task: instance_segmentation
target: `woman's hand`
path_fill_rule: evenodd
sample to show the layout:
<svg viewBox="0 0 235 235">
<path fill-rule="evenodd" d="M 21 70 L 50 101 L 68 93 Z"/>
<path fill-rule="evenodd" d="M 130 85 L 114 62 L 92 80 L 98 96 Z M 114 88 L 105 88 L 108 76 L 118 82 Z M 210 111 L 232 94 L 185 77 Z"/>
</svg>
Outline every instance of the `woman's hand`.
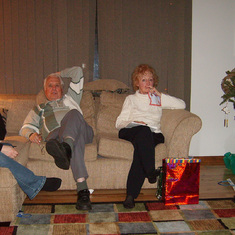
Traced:
<svg viewBox="0 0 235 235">
<path fill-rule="evenodd" d="M 150 93 L 153 94 L 157 95 L 157 96 L 161 97 L 161 93 L 154 87 L 149 87 L 150 89 Z"/>
<path fill-rule="evenodd" d="M 39 134 L 35 132 L 36 133 L 31 134 L 29 138 L 29 140 L 33 143 L 40 144 L 42 140 L 42 136 Z"/>
<path fill-rule="evenodd" d="M 15 158 L 18 154 L 18 152 L 11 146 L 7 145 L 3 145 L 1 151 L 2 153 L 11 158 Z"/>
</svg>

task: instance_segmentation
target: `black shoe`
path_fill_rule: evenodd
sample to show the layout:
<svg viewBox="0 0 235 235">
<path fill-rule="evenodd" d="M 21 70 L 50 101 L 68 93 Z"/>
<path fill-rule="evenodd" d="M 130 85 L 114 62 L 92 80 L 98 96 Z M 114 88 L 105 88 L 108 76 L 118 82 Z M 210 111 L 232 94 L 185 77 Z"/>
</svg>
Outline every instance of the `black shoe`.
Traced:
<svg viewBox="0 0 235 235">
<path fill-rule="evenodd" d="M 131 209 L 135 207 L 135 204 L 134 199 L 131 195 L 127 195 L 125 201 L 123 202 L 123 206 L 127 209 Z"/>
<path fill-rule="evenodd" d="M 90 210 L 92 209 L 91 204 L 90 197 L 90 193 L 88 189 L 84 189 L 86 190 L 82 190 L 78 192 L 78 197 L 76 207 L 77 210 Z"/>
<path fill-rule="evenodd" d="M 46 178 L 45 184 L 44 185 L 41 190 L 44 191 L 55 191 L 60 188 L 62 180 L 59 178 Z"/>
<path fill-rule="evenodd" d="M 157 182 L 157 178 L 160 174 L 160 169 L 158 169 L 160 168 L 156 169 L 153 171 L 152 172 L 148 177 L 148 180 L 150 184 L 153 184 Z"/>
<path fill-rule="evenodd" d="M 46 143 L 46 149 L 48 153 L 49 154 L 53 157 L 57 166 L 62 169 L 67 170 L 69 169 L 71 156 L 71 149 L 69 145 L 67 143 L 63 142 L 61 143 L 55 139 L 52 139 L 47 142 Z"/>
</svg>

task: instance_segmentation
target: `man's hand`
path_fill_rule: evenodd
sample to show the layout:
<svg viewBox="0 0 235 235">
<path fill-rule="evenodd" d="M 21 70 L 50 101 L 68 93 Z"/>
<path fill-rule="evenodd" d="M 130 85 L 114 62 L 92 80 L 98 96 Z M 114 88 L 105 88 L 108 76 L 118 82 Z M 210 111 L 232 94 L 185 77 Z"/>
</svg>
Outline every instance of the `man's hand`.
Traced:
<svg viewBox="0 0 235 235">
<path fill-rule="evenodd" d="M 42 140 L 42 139 L 41 135 L 35 132 L 36 133 L 31 134 L 29 138 L 29 140 L 33 143 L 40 144 Z"/>
<path fill-rule="evenodd" d="M 1 151 L 2 153 L 11 158 L 15 158 L 18 154 L 18 153 L 12 146 L 4 145 L 3 144 Z"/>
</svg>

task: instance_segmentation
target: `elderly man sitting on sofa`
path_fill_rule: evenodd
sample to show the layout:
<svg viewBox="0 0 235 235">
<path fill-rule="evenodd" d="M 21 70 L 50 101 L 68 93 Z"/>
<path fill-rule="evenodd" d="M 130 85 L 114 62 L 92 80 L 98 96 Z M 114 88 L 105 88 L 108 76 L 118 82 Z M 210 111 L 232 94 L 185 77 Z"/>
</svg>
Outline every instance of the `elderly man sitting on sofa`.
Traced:
<svg viewBox="0 0 235 235">
<path fill-rule="evenodd" d="M 46 98 L 45 102 L 34 107 L 27 116 L 20 131 L 21 135 L 29 139 L 31 142 L 39 144 L 42 140 L 46 140 L 46 150 L 54 159 L 57 166 L 62 169 L 67 170 L 71 164 L 72 173 L 77 184 L 78 198 L 76 206 L 77 210 L 90 210 L 91 208 L 90 195 L 86 181 L 88 175 L 85 164 L 84 159 L 85 144 L 91 143 L 94 135 L 92 128 L 88 125 L 84 119 L 79 105 L 81 100 L 84 80 L 82 69 L 79 67 L 73 67 L 61 71 L 61 72 L 51 74 L 46 78 L 44 80 L 44 91 Z M 63 95 L 63 77 L 72 78 L 67 93 Z"/>
</svg>

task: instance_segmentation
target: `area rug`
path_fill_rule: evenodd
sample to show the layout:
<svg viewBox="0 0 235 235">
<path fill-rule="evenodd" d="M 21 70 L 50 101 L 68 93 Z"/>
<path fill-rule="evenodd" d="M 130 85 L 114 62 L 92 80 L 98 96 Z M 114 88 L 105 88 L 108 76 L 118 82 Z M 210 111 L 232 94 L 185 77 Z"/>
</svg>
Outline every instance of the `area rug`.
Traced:
<svg viewBox="0 0 235 235">
<path fill-rule="evenodd" d="M 0 234 L 35 235 L 52 235 L 89 234 L 91 235 L 100 234 L 185 234 L 190 235 L 195 234 L 222 235 L 235 234 L 235 204 L 233 200 L 200 200 L 199 204 L 189 205 L 180 205 L 166 206 L 161 202 L 137 202 L 135 208 L 128 210 L 123 207 L 122 203 L 102 203 L 94 204 L 91 211 L 77 211 L 74 204 L 32 205 L 23 205 L 22 212 L 20 212 L 14 221 L 8 226 L 0 227 Z"/>
</svg>

